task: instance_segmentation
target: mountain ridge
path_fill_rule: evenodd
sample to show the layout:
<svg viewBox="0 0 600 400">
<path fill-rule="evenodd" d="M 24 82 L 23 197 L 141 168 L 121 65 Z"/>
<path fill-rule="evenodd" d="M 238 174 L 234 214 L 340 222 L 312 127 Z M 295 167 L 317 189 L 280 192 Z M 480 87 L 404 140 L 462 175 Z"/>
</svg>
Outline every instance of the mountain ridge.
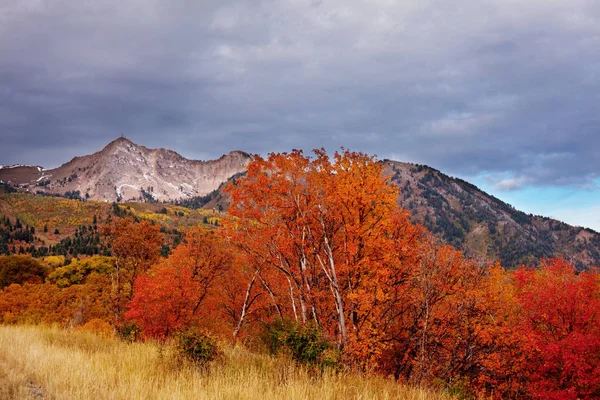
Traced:
<svg viewBox="0 0 600 400">
<path fill-rule="evenodd" d="M 504 266 L 514 267 L 522 264 L 535 266 L 540 259 L 562 255 L 581 269 L 600 265 L 600 234 L 590 228 L 576 227 L 551 218 L 526 213 L 518 210 L 509 204 L 485 192 L 471 183 L 445 174 L 433 168 L 424 165 L 405 163 L 389 160 L 382 160 L 385 172 L 399 188 L 398 205 L 410 211 L 413 222 L 422 224 L 441 240 L 465 252 L 467 256 L 501 261 Z"/>
<path fill-rule="evenodd" d="M 166 148 L 153 149 L 137 144 L 126 138 L 120 137 L 110 142 L 101 150 L 89 155 L 76 157 L 56 168 L 46 170 L 27 167 L 21 168 L 17 171 L 0 170 L 0 180 L 15 184 L 31 192 L 62 195 L 76 193 L 83 198 L 104 201 L 138 201 L 150 200 L 167 201 L 207 194 L 216 189 L 231 176 L 243 171 L 252 157 L 243 151 L 235 150 L 216 159 L 203 161 L 188 159 L 174 151 Z"/>
</svg>

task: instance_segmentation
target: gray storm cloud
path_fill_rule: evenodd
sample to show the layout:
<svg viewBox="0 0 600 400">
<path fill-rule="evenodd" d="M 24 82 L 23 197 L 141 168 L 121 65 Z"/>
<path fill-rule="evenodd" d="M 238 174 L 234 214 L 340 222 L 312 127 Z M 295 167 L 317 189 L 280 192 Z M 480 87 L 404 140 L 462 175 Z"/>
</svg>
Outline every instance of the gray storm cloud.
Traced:
<svg viewBox="0 0 600 400">
<path fill-rule="evenodd" d="M 524 185 L 590 185 L 599 178 L 600 149 L 600 3 L 596 1 L 501 0 L 417 1 L 274 1 L 216 2 L 166 1 L 9 1 L 0 2 L 0 131 L 2 146 L 0 164 L 27 163 L 55 166 L 75 156 L 95 151 L 120 134 L 151 147 L 169 147 L 191 158 L 212 158 L 236 148 L 256 153 L 341 146 L 390 158 L 429 164 L 447 172 L 467 176 L 483 173 L 496 178 L 496 188 L 512 190 Z"/>
</svg>

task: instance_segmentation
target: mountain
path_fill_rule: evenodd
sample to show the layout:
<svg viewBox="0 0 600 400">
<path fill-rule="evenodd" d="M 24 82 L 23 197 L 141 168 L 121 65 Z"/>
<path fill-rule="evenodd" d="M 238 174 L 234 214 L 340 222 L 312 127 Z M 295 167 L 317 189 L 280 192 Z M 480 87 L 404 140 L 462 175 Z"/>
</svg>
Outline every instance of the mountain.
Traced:
<svg viewBox="0 0 600 400">
<path fill-rule="evenodd" d="M 410 211 L 413 221 L 422 224 L 441 240 L 452 245 L 474 258 L 497 260 L 507 267 L 536 264 L 541 257 L 552 257 L 563 255 L 580 269 L 600 265 L 600 234 L 592 230 L 572 226 L 556 220 L 524 213 L 486 193 L 464 180 L 453 178 L 427 166 L 388 160 L 382 160 L 384 171 L 399 188 L 398 204 Z M 46 170 L 40 167 L 26 166 L 0 167 L 0 180 L 21 186 L 21 190 L 104 201 L 163 201 L 190 208 L 225 209 L 229 206 L 228 196 L 221 190 L 227 181 L 235 179 L 244 173 L 251 156 L 241 151 L 234 151 L 214 161 L 191 161 L 173 151 L 165 149 L 149 149 L 121 137 L 106 146 L 103 150 L 88 156 L 78 157 L 56 169 Z"/>
<path fill-rule="evenodd" d="M 581 269 L 592 266 L 600 266 L 600 234 L 590 229 L 575 227 L 553 219 L 524 213 L 479 189 L 475 186 L 461 179 L 453 178 L 427 166 L 405 163 L 389 160 L 383 160 L 384 170 L 399 188 L 398 204 L 410 211 L 413 221 L 423 224 L 441 240 L 463 250 L 468 257 L 498 260 L 506 267 L 513 267 L 523 264 L 529 265 L 536 264 L 541 257 L 555 257 L 561 254 Z"/>
<path fill-rule="evenodd" d="M 208 161 L 199 161 L 186 159 L 174 151 L 166 149 L 149 149 L 122 137 L 113 141 L 100 151 L 91 155 L 75 158 L 69 162 L 55 169 L 46 170 L 38 167 L 20 167 L 0 169 L 0 180 L 18 185 L 30 191 L 79 197 L 102 201 L 143 201 L 147 200 L 168 201 L 206 195 L 216 189 L 231 176 L 244 171 L 251 158 L 249 154 L 239 151 L 233 151 L 216 160 Z"/>
</svg>

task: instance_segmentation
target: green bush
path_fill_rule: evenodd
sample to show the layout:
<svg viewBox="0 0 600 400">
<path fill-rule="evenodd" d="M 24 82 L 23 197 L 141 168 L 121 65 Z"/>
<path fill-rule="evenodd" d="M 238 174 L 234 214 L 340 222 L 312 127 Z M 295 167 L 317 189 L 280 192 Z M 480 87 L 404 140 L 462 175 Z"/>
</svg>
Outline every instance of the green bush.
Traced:
<svg viewBox="0 0 600 400">
<path fill-rule="evenodd" d="M 127 321 L 122 325 L 117 327 L 116 331 L 119 338 L 125 341 L 129 342 L 133 342 L 139 340 L 141 335 L 141 330 L 138 325 L 131 321 Z"/>
<path fill-rule="evenodd" d="M 84 283 L 85 279 L 93 273 L 100 274 L 110 274 L 115 270 L 114 259 L 110 257 L 95 255 L 95 256 L 80 260 L 74 258 L 70 264 L 57 268 L 48 275 L 48 281 L 55 284 L 61 288 L 64 288 L 76 284 Z"/>
<path fill-rule="evenodd" d="M 451 381 L 447 382 L 440 381 L 434 382 L 444 388 L 447 394 L 459 400 L 474 400 L 476 397 L 469 388 L 469 382 L 468 378 L 464 377 L 454 377 Z"/>
<path fill-rule="evenodd" d="M 179 356 L 184 358 L 199 366 L 204 367 L 221 356 L 222 353 L 215 339 L 195 329 L 189 329 L 179 333 L 176 337 L 176 345 Z"/>
<path fill-rule="evenodd" d="M 329 367 L 334 368 L 340 366 L 341 355 L 339 351 L 326 339 L 321 330 L 316 324 L 312 323 L 300 325 L 287 321 L 279 320 L 272 323 L 267 326 L 263 335 L 263 341 L 271 353 L 275 355 L 283 353 L 289 355 L 292 359 L 298 363 L 322 368 Z"/>
</svg>

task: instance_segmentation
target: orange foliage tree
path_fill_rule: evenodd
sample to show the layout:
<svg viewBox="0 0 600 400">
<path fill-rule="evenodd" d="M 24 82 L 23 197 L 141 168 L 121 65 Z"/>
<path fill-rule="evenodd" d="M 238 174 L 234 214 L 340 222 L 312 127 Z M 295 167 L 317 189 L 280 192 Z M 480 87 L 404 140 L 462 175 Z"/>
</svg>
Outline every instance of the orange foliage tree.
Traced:
<svg viewBox="0 0 600 400">
<path fill-rule="evenodd" d="M 110 321 L 112 317 L 111 286 L 110 280 L 107 275 L 92 274 L 84 284 L 78 284 L 62 289 L 53 284 L 34 284 L 26 283 L 22 285 L 15 284 L 11 285 L 0 292 L 0 321 L 4 323 L 51 324 L 56 323 L 66 327 L 74 327 L 85 323 L 93 319 L 100 319 L 104 321 Z"/>
<path fill-rule="evenodd" d="M 14 283 L 18 284 L 22 284 L 27 282 L 32 283 L 42 283 L 47 272 L 46 268 L 35 259 L 25 255 L 10 255 L 8 256 L 0 256 L 0 289 Z"/>
<path fill-rule="evenodd" d="M 301 151 L 271 155 L 266 160 L 258 157 L 249 165 L 247 176 L 227 188 L 232 200 L 228 218 L 224 223 L 226 234 L 245 255 L 255 271 L 253 279 L 268 295 L 277 316 L 289 318 L 301 324 L 311 321 L 321 326 L 355 361 L 376 358 L 383 350 L 381 340 L 382 328 L 381 312 L 394 297 L 392 286 L 405 278 L 402 265 L 412 257 L 412 242 L 417 241 L 423 231 L 408 222 L 408 215 L 396 206 L 397 189 L 387 183 L 379 164 L 373 158 L 360 153 L 344 151 L 329 158 L 323 150 L 316 150 L 314 158 L 305 157 Z"/>
<path fill-rule="evenodd" d="M 114 321 L 115 325 L 121 325 L 127 303 L 133 298 L 134 292 L 133 284 L 137 277 L 148 270 L 160 257 L 160 248 L 163 242 L 162 234 L 160 232 L 160 227 L 147 221 L 136 222 L 131 216 L 126 218 L 117 218 L 107 223 L 102 230 L 110 245 L 112 253 L 115 258 L 115 271 L 111 274 L 113 286 L 113 301 Z"/>
<path fill-rule="evenodd" d="M 381 360 L 381 369 L 398 379 L 415 384 L 427 382 L 443 382 L 450 387 L 463 388 L 483 395 L 497 393 L 512 395 L 522 388 L 511 379 L 506 380 L 505 370 L 521 372 L 521 363 L 511 366 L 505 356 L 518 354 L 518 339 L 515 335 L 506 302 L 512 295 L 506 274 L 501 267 L 465 259 L 460 252 L 447 245 L 438 245 L 432 236 L 418 243 L 416 260 L 405 269 L 406 279 L 392 286 L 396 297 L 391 308 L 382 315 L 387 323 L 382 341 L 389 345 Z"/>
</svg>

